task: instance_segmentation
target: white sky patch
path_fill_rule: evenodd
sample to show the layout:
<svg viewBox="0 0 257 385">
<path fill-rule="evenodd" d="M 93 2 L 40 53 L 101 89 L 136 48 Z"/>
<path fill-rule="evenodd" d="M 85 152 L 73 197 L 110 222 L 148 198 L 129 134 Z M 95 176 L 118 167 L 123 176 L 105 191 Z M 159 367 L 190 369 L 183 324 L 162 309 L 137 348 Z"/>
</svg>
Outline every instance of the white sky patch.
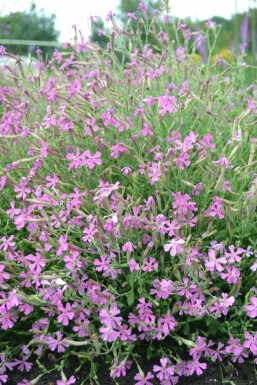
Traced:
<svg viewBox="0 0 257 385">
<path fill-rule="evenodd" d="M 38 9 L 43 8 L 46 14 L 56 13 L 56 28 L 61 31 L 60 39 L 62 42 L 69 41 L 73 36 L 72 24 L 76 24 L 81 31 L 83 35 L 88 36 L 90 29 L 90 24 L 88 19 L 89 15 L 100 16 L 104 19 L 110 10 L 114 12 L 119 3 L 119 0 L 57 0 L 34 0 Z M 228 18 L 235 13 L 236 5 L 238 12 L 242 12 L 247 11 L 249 7 L 257 7 L 257 0 L 170 0 L 171 14 L 181 18 L 190 17 L 193 19 L 208 19 L 215 15 Z M 0 14 L 5 15 L 12 12 L 29 10 L 31 4 L 31 0 L 0 0 Z"/>
</svg>

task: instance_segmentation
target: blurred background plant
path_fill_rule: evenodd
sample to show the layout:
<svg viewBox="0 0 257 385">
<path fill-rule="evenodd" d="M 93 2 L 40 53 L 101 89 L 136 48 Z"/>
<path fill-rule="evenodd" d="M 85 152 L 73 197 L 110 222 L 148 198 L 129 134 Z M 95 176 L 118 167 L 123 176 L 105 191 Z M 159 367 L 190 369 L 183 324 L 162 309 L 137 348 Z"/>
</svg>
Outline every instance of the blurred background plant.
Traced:
<svg viewBox="0 0 257 385">
<path fill-rule="evenodd" d="M 256 41 L 257 37 L 256 23 L 257 13 L 257 4 L 256 0 L 248 1 L 249 7 L 244 13 L 238 11 L 238 1 L 235 0 L 234 13 L 230 19 L 219 16 L 212 16 L 213 22 L 222 27 L 213 54 L 217 56 L 220 52 L 224 57 L 224 52 L 231 51 L 229 55 L 233 54 L 238 56 L 244 52 L 250 65 L 256 60 L 257 49 L 257 45 Z M 56 17 L 54 14 L 45 13 L 45 11 L 37 8 L 37 1 L 32 1 L 29 11 L 12 12 L 6 15 L 1 15 L 0 9 L 0 40 L 12 40 L 56 42 L 56 47 L 58 47 L 58 39 L 61 34 L 57 29 L 55 21 Z M 148 8 L 148 16 L 151 18 L 154 13 L 158 19 L 158 13 L 157 9 L 160 9 L 160 0 L 151 1 L 147 0 L 143 2 L 138 0 L 120 0 L 116 13 L 116 19 L 124 26 L 129 24 L 131 32 L 135 32 L 139 21 L 142 16 L 144 5 Z M 93 16 L 89 18 L 90 20 L 91 32 L 90 39 L 101 46 L 105 46 L 108 42 L 107 31 L 103 18 Z M 36 47 L 30 44 L 27 45 L 15 44 L 10 45 L 4 44 L 9 52 L 20 55 L 35 54 Z M 208 20 L 196 20 L 191 18 L 187 18 L 182 20 L 191 31 L 199 31 L 203 29 Z M 175 39 L 174 30 L 170 24 L 175 20 L 180 21 L 175 16 L 172 20 L 163 22 L 166 32 Z M 55 47 L 39 46 L 45 54 L 52 53 Z M 147 43 L 154 45 L 154 37 L 149 35 Z M 201 51 L 202 45 L 199 45 L 199 54 L 202 55 Z M 141 38 L 143 40 L 147 38 L 142 33 Z M 85 15 L 85 25 L 87 18 Z"/>
<path fill-rule="evenodd" d="M 57 30 L 55 26 L 55 20 L 56 16 L 53 14 L 49 16 L 45 15 L 44 10 L 38 10 L 35 3 L 33 1 L 29 10 L 29 11 L 11 13 L 5 16 L 0 16 L 0 39 L 38 41 L 57 42 L 60 33 Z M 22 56 L 27 55 L 34 52 L 36 48 L 42 48 L 45 55 L 53 53 L 54 47 L 42 46 L 36 46 L 29 44 L 4 44 L 8 52 Z"/>
</svg>

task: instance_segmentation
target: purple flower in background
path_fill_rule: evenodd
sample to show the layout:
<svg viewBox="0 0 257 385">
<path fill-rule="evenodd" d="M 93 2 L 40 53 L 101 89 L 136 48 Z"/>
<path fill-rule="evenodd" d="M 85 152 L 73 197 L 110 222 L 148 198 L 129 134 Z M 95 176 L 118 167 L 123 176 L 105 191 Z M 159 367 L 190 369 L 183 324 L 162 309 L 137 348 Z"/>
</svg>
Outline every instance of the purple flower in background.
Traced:
<svg viewBox="0 0 257 385">
<path fill-rule="evenodd" d="M 4 46 L 0 46 L 0 57 L 4 55 L 6 50 Z"/>
<path fill-rule="evenodd" d="M 194 36 L 195 43 L 196 47 L 198 50 L 202 58 L 202 61 L 205 62 L 207 58 L 206 45 L 206 36 L 200 33 L 198 33 L 198 34 Z"/>
<path fill-rule="evenodd" d="M 246 14 L 241 24 L 240 29 L 241 43 L 239 47 L 242 54 L 243 53 L 244 53 L 247 47 L 248 43 L 248 17 Z"/>
</svg>

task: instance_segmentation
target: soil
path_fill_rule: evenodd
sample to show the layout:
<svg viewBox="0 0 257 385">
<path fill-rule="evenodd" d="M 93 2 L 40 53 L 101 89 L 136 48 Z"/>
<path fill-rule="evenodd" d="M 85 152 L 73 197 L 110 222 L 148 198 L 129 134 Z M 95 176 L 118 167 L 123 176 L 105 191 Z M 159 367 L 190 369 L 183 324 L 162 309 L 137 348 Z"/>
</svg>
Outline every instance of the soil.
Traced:
<svg viewBox="0 0 257 385">
<path fill-rule="evenodd" d="M 227 370 L 221 369 L 218 364 L 208 364 L 208 367 L 202 376 L 182 377 L 177 385 L 257 385 L 257 374 L 254 370 L 253 366 L 249 363 L 245 363 L 238 366 L 227 367 Z M 69 367 L 63 370 L 68 378 L 73 375 L 76 377 L 76 381 L 75 385 L 92 385 L 89 381 L 83 382 L 89 373 L 89 365 L 84 365 L 76 374 L 73 369 L 77 367 L 76 360 L 71 359 Z M 37 377 L 41 372 L 36 366 L 27 374 L 16 371 L 10 372 L 6 385 L 16 385 L 25 378 L 31 380 Z M 101 366 L 98 371 L 98 377 L 99 385 L 115 385 L 115 383 L 110 376 L 108 368 Z M 37 383 L 37 385 L 56 385 L 56 381 L 61 378 L 59 371 L 54 371 L 42 377 Z M 131 370 L 127 371 L 127 376 L 120 379 L 116 382 L 120 385 L 134 385 L 135 383 L 134 377 L 137 372 L 136 367 L 132 367 Z M 140 364 L 144 373 L 152 370 L 152 366 L 157 362 L 146 361 Z M 54 363 L 50 364 L 49 360 L 45 365 L 49 369 L 54 368 Z M 160 381 L 156 380 L 152 381 L 153 385 L 160 385 Z"/>
</svg>

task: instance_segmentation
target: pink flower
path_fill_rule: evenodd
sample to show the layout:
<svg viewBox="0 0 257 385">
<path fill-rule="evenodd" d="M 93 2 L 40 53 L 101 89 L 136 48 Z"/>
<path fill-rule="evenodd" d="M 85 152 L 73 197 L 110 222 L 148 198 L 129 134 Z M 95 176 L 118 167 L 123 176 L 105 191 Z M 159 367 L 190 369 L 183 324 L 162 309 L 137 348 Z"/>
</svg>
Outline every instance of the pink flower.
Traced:
<svg viewBox="0 0 257 385">
<path fill-rule="evenodd" d="M 228 308 L 234 304 L 235 300 L 236 299 L 232 296 L 230 297 L 229 298 L 227 293 L 222 293 L 222 298 L 218 299 L 218 301 L 214 303 L 215 304 L 208 309 L 211 311 L 216 311 L 217 317 L 221 316 L 220 315 L 220 314 L 227 315 L 228 313 Z"/>
<path fill-rule="evenodd" d="M 49 188 L 55 188 L 56 184 L 60 182 L 60 180 L 56 175 L 54 172 L 53 177 L 51 175 L 47 175 L 46 179 L 48 182 L 47 184 L 46 182 L 46 187 Z"/>
<path fill-rule="evenodd" d="M 239 270 L 233 266 L 226 266 L 227 273 L 221 273 L 221 277 L 222 279 L 226 279 L 227 283 L 232 284 L 236 284 L 238 281 L 240 277 L 240 270 Z"/>
<path fill-rule="evenodd" d="M 75 314 L 72 310 L 70 303 L 67 303 L 65 308 L 61 305 L 58 310 L 62 313 L 58 316 L 58 322 L 62 323 L 65 327 L 66 326 L 69 324 L 69 320 L 72 320 L 74 318 Z"/>
<path fill-rule="evenodd" d="M 82 202 L 79 198 L 79 197 L 87 195 L 84 193 L 80 193 L 79 189 L 76 186 L 74 189 L 74 193 L 69 194 L 70 197 L 73 198 L 70 203 L 78 209 L 79 209 L 80 206 Z"/>
<path fill-rule="evenodd" d="M 5 47 L 1 45 L 0 48 L 0 57 L 4 55 L 6 51 L 6 48 Z"/>
<path fill-rule="evenodd" d="M 33 363 L 27 362 L 28 358 L 28 356 L 24 355 L 23 355 L 21 360 L 16 359 L 13 361 L 17 364 L 15 365 L 19 365 L 18 367 L 18 371 L 19 369 L 22 373 L 25 369 L 26 372 L 29 372 L 31 369 L 33 365 Z"/>
<path fill-rule="evenodd" d="M 142 135 L 145 136 L 149 135 L 150 136 L 154 136 L 154 132 L 150 129 L 150 127 L 149 123 L 145 122 L 144 121 L 143 126 L 144 127 L 141 131 Z"/>
<path fill-rule="evenodd" d="M 56 385 L 71 385 L 75 383 L 76 382 L 76 378 L 73 376 L 71 376 L 68 381 L 67 379 L 63 381 L 64 380 L 57 380 Z"/>
<path fill-rule="evenodd" d="M 174 368 L 172 367 L 171 362 L 169 358 L 164 358 L 160 359 L 161 366 L 155 365 L 153 367 L 153 371 L 156 372 L 160 372 L 157 374 L 157 378 L 161 381 L 165 380 L 169 381 L 170 377 L 173 376 L 174 372 Z"/>
<path fill-rule="evenodd" d="M 168 219 L 160 224 L 159 231 L 162 233 L 167 233 L 168 231 L 168 235 L 171 237 L 172 236 L 176 236 L 176 235 L 174 231 L 175 230 L 181 229 L 181 226 L 175 218 L 171 223 Z"/>
<path fill-rule="evenodd" d="M 122 251 L 127 252 L 132 252 L 136 247 L 134 244 L 129 241 L 125 243 L 122 247 Z"/>
<path fill-rule="evenodd" d="M 8 376 L 4 374 L 0 374 L 0 385 L 2 385 L 2 384 L 7 382 L 8 378 Z"/>
<path fill-rule="evenodd" d="M 91 243 L 91 240 L 94 239 L 94 235 L 98 233 L 98 231 L 93 223 L 91 223 L 90 222 L 89 227 L 85 227 L 83 231 L 84 234 L 87 234 L 81 239 L 85 242 L 87 242 Z"/>
<path fill-rule="evenodd" d="M 66 157 L 67 160 L 71 161 L 70 165 L 68 167 L 68 171 L 69 171 L 73 168 L 77 169 L 78 168 L 81 166 L 81 159 L 80 152 L 79 148 L 76 148 L 76 154 L 68 153 Z"/>
<path fill-rule="evenodd" d="M 65 255 L 63 259 L 65 263 L 65 266 L 68 270 L 73 271 L 77 268 L 79 268 L 78 269 L 82 267 L 82 262 L 78 260 L 79 254 L 79 252 L 78 251 L 74 251 L 73 250 L 72 255 Z"/>
<path fill-rule="evenodd" d="M 116 304 L 114 304 L 112 308 L 109 310 L 106 308 L 105 308 L 101 310 L 99 315 L 101 323 L 102 323 L 111 328 L 114 328 L 121 324 L 122 318 L 123 317 L 117 317 L 118 314 L 120 314 L 120 310 L 118 309 Z"/>
<path fill-rule="evenodd" d="M 195 361 L 189 361 L 187 364 L 187 375 L 191 376 L 192 375 L 195 373 L 199 376 L 200 375 L 203 373 L 203 369 L 204 371 L 207 367 L 207 364 L 205 363 L 200 363 L 199 361 Z"/>
<path fill-rule="evenodd" d="M 112 152 L 110 153 L 111 157 L 116 158 L 118 158 L 120 154 L 125 153 L 127 152 L 127 148 L 122 144 L 124 143 L 120 143 L 117 141 L 116 140 L 116 144 L 111 147 Z"/>
<path fill-rule="evenodd" d="M 158 319 L 158 328 L 164 335 L 168 335 L 171 331 L 174 331 L 177 324 L 178 324 L 174 317 L 172 315 L 168 314 L 164 314 L 163 317 Z"/>
<path fill-rule="evenodd" d="M 5 279 L 10 279 L 10 274 L 5 272 L 4 273 L 5 267 L 4 265 L 0 265 L 0 285 L 2 285 Z"/>
<path fill-rule="evenodd" d="M 244 347 L 249 348 L 254 355 L 257 355 L 257 331 L 253 337 L 249 332 L 246 332 L 245 334 L 245 338 L 246 340 L 243 345 Z"/>
<path fill-rule="evenodd" d="M 62 353 L 66 350 L 64 349 L 69 346 L 69 344 L 62 341 L 63 334 L 61 334 L 58 330 L 56 333 L 56 339 L 55 339 L 51 336 L 48 337 L 47 343 L 51 351 L 57 350 L 58 353 Z"/>
<path fill-rule="evenodd" d="M 252 318 L 256 318 L 257 316 L 257 297 L 251 297 L 250 299 L 251 305 L 248 305 L 244 306 L 244 309 L 248 310 L 247 315 Z"/>
<path fill-rule="evenodd" d="M 225 257 L 229 258 L 228 261 L 230 263 L 241 262 L 241 258 L 242 259 L 240 255 L 244 253 L 244 249 L 240 248 L 238 248 L 235 252 L 235 247 L 234 245 L 230 245 L 228 248 L 230 252 L 231 253 L 225 252 Z"/>
<path fill-rule="evenodd" d="M 157 263 L 154 257 L 150 257 L 149 262 L 145 257 L 143 260 L 143 266 L 142 270 L 145 271 L 152 272 L 154 270 L 158 270 L 158 261 Z"/>
<path fill-rule="evenodd" d="M 199 183 L 195 185 L 192 191 L 192 195 L 198 196 L 199 194 L 200 196 L 201 191 L 201 189 L 202 191 L 204 187 L 202 183 Z"/>
<path fill-rule="evenodd" d="M 145 377 L 144 374 L 137 373 L 135 377 L 134 378 L 134 379 L 139 382 L 136 382 L 135 385 L 152 385 L 152 383 L 147 380 L 149 380 L 154 378 L 153 374 L 150 372 L 149 371 Z"/>
<path fill-rule="evenodd" d="M 196 343 L 196 346 L 191 348 L 189 352 L 190 356 L 192 356 L 195 361 L 198 361 L 203 353 L 205 352 L 207 344 L 206 343 L 206 338 L 204 337 L 198 336 L 195 345 Z"/>
<path fill-rule="evenodd" d="M 21 210 L 19 209 L 15 209 L 15 202 L 11 201 L 13 202 L 10 202 L 11 209 L 10 209 L 6 211 L 7 213 L 10 217 L 11 218 L 13 219 L 15 215 L 19 215 L 21 212 Z"/>
<path fill-rule="evenodd" d="M 98 131 L 99 129 L 99 127 L 94 125 L 96 121 L 96 120 L 93 116 L 92 119 L 88 118 L 85 121 L 85 122 L 87 125 L 85 129 L 85 134 L 89 134 L 89 132 L 92 136 L 92 133 Z"/>
<path fill-rule="evenodd" d="M 94 169 L 95 165 L 100 165 L 102 162 L 101 158 L 100 160 L 101 153 L 98 151 L 93 155 L 92 156 L 90 150 L 86 150 L 81 156 L 82 162 L 83 165 L 87 165 L 90 170 Z M 86 157 L 87 159 L 84 158 Z"/>
<path fill-rule="evenodd" d="M 216 269 L 216 270 L 220 272 L 224 270 L 222 264 L 226 264 L 227 263 L 227 259 L 224 257 L 216 258 L 216 254 L 214 250 L 212 249 L 210 249 L 208 253 L 209 259 L 210 260 L 205 261 L 205 265 L 207 269 L 208 270 L 212 272 Z"/>
<path fill-rule="evenodd" d="M 3 249 L 1 250 L 8 251 L 6 250 L 11 249 L 15 247 L 16 243 L 11 241 L 14 239 L 14 235 L 13 235 L 8 238 L 8 239 L 4 236 L 1 238 L 2 244 L 0 244 L 0 250 Z"/>
<path fill-rule="evenodd" d="M 39 252 L 38 253 L 37 251 L 35 256 L 31 254 L 25 257 L 26 260 L 31 261 L 34 263 L 29 263 L 29 270 L 38 274 L 40 274 L 40 273 L 42 269 L 46 264 L 45 263 L 45 259 L 41 259 L 44 258 Z"/>
<path fill-rule="evenodd" d="M 28 194 L 32 191 L 31 190 L 29 187 L 25 187 L 27 186 L 27 181 L 25 181 L 21 183 L 20 186 L 14 186 L 14 191 L 19 193 L 15 196 L 18 198 L 26 199 L 27 195 Z"/>
<path fill-rule="evenodd" d="M 243 351 L 243 347 L 240 342 L 240 339 L 238 338 L 233 338 L 233 336 L 230 336 L 230 338 L 228 342 L 228 344 L 225 348 L 225 352 L 234 354 L 235 355 L 240 355 Z"/>
<path fill-rule="evenodd" d="M 99 272 L 107 270 L 109 267 L 108 265 L 110 264 L 110 260 L 105 257 L 106 256 L 101 255 L 100 258 L 101 258 L 101 262 L 99 259 L 95 259 L 94 261 L 94 265 L 97 266 L 96 269 L 96 271 L 100 271 Z"/>
<path fill-rule="evenodd" d="M 107 327 L 101 327 L 99 330 L 101 334 L 101 338 L 105 341 L 110 342 L 116 341 L 119 337 L 120 335 L 119 331 L 115 330 L 111 327 L 109 326 L 105 326 Z"/>
<path fill-rule="evenodd" d="M 140 267 L 138 263 L 133 259 L 131 259 L 128 263 L 128 265 L 131 273 L 132 272 L 135 270 L 135 271 L 139 271 L 140 269 Z"/>
<path fill-rule="evenodd" d="M 173 291 L 173 281 L 169 280 L 163 279 L 160 281 L 157 279 L 155 279 L 152 283 L 154 289 L 151 289 L 150 292 L 151 295 L 157 295 L 155 296 L 159 299 L 164 298 L 162 299 L 167 299 L 169 296 Z"/>
<path fill-rule="evenodd" d="M 187 159 L 189 159 L 189 155 L 190 154 L 186 153 L 181 152 L 179 155 L 179 157 L 175 159 L 175 161 L 177 165 L 180 170 L 184 170 L 184 168 L 189 166 L 190 165 L 190 161 Z"/>
<path fill-rule="evenodd" d="M 115 15 L 112 11 L 109 11 L 107 14 L 106 19 L 105 17 L 105 21 L 109 21 L 113 19 L 114 19 Z"/>
<path fill-rule="evenodd" d="M 126 367 L 123 365 L 119 365 L 117 366 L 113 369 L 111 371 L 110 376 L 114 378 L 118 378 L 122 376 L 125 377 L 126 375 Z"/>
<path fill-rule="evenodd" d="M 216 197 L 213 198 L 213 203 L 207 211 L 206 209 L 206 214 L 211 216 L 214 217 L 218 216 L 219 219 L 223 219 L 224 217 L 224 210 L 222 204 L 222 199 L 216 196 Z"/>
<path fill-rule="evenodd" d="M 177 100 L 175 96 L 169 96 L 169 91 L 168 89 L 165 96 L 162 96 L 158 97 L 159 103 L 159 105 L 161 109 L 158 111 L 161 116 L 163 117 L 168 113 L 172 114 L 177 112 Z"/>
<path fill-rule="evenodd" d="M 164 245 L 164 250 L 171 253 L 169 254 L 172 256 L 176 256 L 177 254 L 181 254 L 183 251 L 183 247 L 180 246 L 186 242 L 182 239 L 177 239 L 173 238 L 169 243 Z"/>
<path fill-rule="evenodd" d="M 151 185 L 155 184 L 159 180 L 162 175 L 162 172 L 159 168 L 159 164 L 156 162 L 151 162 L 153 163 L 148 163 L 148 168 L 147 166 L 148 174 L 148 175 L 150 179 L 150 183 Z"/>
<path fill-rule="evenodd" d="M 220 165 L 225 168 L 228 169 L 228 168 L 232 168 L 235 166 L 231 165 L 231 164 L 229 160 L 227 159 L 229 158 L 223 157 L 224 158 L 219 159 L 221 160 L 215 161 L 213 163 L 216 167 L 216 165 Z"/>
</svg>

